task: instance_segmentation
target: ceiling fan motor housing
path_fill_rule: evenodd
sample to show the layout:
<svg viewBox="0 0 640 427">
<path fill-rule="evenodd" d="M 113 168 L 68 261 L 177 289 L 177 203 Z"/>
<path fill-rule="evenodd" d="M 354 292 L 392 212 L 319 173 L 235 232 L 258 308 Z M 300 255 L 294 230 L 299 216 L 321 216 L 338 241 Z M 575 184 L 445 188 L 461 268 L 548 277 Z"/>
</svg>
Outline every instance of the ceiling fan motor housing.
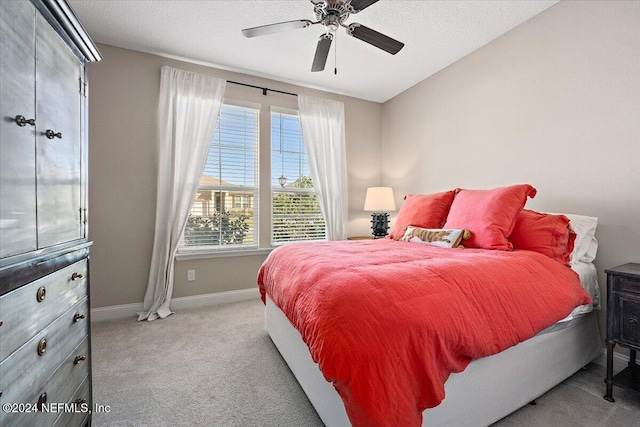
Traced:
<svg viewBox="0 0 640 427">
<path fill-rule="evenodd" d="M 326 2 L 319 3 L 315 5 L 314 10 L 316 20 L 326 27 L 328 31 L 335 32 L 344 21 L 348 18 L 350 14 L 347 7 L 343 1 L 324 1 Z"/>
</svg>

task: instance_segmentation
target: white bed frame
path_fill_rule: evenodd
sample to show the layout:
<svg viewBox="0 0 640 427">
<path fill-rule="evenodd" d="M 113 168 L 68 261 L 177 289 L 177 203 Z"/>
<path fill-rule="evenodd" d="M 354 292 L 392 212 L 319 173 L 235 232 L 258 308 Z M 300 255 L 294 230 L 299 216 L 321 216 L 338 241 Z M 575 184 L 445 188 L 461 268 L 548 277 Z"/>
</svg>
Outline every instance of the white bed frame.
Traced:
<svg viewBox="0 0 640 427">
<path fill-rule="evenodd" d="M 452 374 L 445 384 L 446 397 L 440 406 L 423 411 L 423 426 L 473 426 L 490 425 L 537 398 L 570 376 L 602 354 L 603 348 L 595 311 L 566 322 L 559 323 L 528 340 L 497 354 L 473 361 L 462 373 Z M 267 295 L 266 306 L 266 327 L 271 338 L 326 426 L 332 427 L 351 426 L 342 401 L 332 384 L 325 380 L 318 366 L 312 359 L 308 349 L 300 334 Z"/>
</svg>

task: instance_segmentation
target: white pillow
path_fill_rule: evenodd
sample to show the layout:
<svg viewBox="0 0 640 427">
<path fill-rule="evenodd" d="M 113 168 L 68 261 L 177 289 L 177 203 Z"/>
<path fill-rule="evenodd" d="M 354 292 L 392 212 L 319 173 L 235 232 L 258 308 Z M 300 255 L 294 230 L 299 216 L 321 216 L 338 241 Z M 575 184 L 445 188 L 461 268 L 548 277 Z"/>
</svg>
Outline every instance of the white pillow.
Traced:
<svg viewBox="0 0 640 427">
<path fill-rule="evenodd" d="M 598 245 L 595 235 L 598 219 L 595 217 L 571 214 L 562 214 L 569 218 L 571 227 L 576 233 L 576 237 L 573 251 L 570 258 L 570 264 L 574 264 L 580 262 L 593 262 L 596 256 Z"/>
<path fill-rule="evenodd" d="M 593 263 L 576 262 L 571 265 L 571 269 L 578 273 L 581 285 L 590 296 L 593 302 L 590 304 L 593 308 L 598 309 L 600 308 L 600 291 L 598 283 L 598 277 L 596 268 Z"/>
</svg>

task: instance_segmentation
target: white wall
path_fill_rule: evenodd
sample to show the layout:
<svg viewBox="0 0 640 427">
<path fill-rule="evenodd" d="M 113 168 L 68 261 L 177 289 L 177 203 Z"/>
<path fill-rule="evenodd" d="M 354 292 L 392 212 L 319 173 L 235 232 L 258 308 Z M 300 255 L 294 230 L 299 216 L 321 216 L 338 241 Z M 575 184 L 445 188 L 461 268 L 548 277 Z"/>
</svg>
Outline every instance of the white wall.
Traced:
<svg viewBox="0 0 640 427">
<path fill-rule="evenodd" d="M 538 189 L 538 196 L 526 206 L 537 210 L 576 213 L 600 217 L 597 235 L 600 244 L 596 264 L 603 293 L 605 282 L 604 269 L 628 262 L 640 262 L 640 2 L 594 1 L 563 1 L 473 53 L 383 104 L 383 185 L 393 186 L 399 205 L 404 194 L 433 192 L 457 187 L 489 188 L 517 183 L 530 183 Z"/>
</svg>

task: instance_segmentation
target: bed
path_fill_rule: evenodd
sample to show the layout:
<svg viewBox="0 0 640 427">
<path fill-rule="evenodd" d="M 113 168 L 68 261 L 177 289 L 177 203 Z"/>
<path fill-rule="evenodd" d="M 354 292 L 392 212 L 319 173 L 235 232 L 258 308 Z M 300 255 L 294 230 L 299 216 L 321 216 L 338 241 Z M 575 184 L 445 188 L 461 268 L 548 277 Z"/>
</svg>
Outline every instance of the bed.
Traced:
<svg viewBox="0 0 640 427">
<path fill-rule="evenodd" d="M 267 331 L 326 426 L 426 425 L 489 425 L 541 395 L 603 353 L 595 312 L 591 311 L 599 299 L 595 267 L 576 254 L 569 269 L 569 256 L 556 260 L 535 250 L 513 250 L 505 238 L 514 230 L 513 225 L 503 234 L 505 250 L 443 248 L 389 239 L 370 241 L 327 242 L 285 246 L 273 251 L 260 269 L 258 282 L 266 310 Z M 568 219 L 563 217 L 564 229 L 572 232 Z M 531 186 L 519 186 L 530 193 Z M 515 213 L 522 211 L 523 200 Z"/>
<path fill-rule="evenodd" d="M 602 354 L 602 346 L 595 312 L 581 314 L 559 323 L 530 339 L 495 355 L 473 361 L 463 372 L 451 375 L 445 384 L 446 398 L 439 406 L 423 411 L 422 426 L 474 426 L 489 425 L 534 400 L 570 376 Z M 331 384 L 325 380 L 317 364 L 312 359 L 307 346 L 302 340 L 300 334 L 277 306 L 267 296 L 265 313 L 267 332 L 326 426 L 350 426 L 343 402 Z"/>
</svg>

